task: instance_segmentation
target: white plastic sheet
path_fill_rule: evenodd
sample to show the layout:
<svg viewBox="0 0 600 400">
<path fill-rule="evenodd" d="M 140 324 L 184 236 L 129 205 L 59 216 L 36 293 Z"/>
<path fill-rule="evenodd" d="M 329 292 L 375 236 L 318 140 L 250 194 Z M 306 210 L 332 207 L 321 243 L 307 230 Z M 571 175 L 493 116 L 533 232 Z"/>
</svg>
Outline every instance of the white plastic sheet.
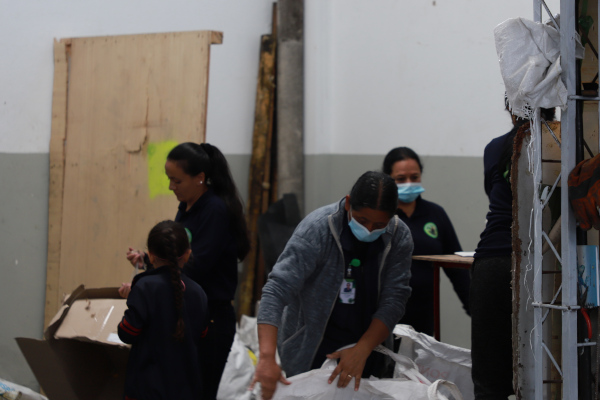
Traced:
<svg viewBox="0 0 600 400">
<path fill-rule="evenodd" d="M 320 369 L 316 369 L 287 379 L 292 382 L 290 385 L 278 384 L 273 400 L 372 400 L 433 400 L 462 399 L 460 392 L 453 383 L 443 380 L 438 380 L 432 383 L 419 373 L 414 363 L 405 356 L 398 355 L 380 346 L 376 350 L 383 352 L 393 358 L 397 363 L 397 368 L 403 376 L 393 379 L 379 379 L 372 377 L 368 379 L 361 379 L 360 390 L 354 391 L 354 380 L 345 388 L 337 388 L 337 381 L 328 385 L 328 379 L 337 364 L 334 360 L 327 360 Z"/>
<path fill-rule="evenodd" d="M 544 108 L 565 107 L 567 100 L 567 90 L 561 79 L 560 52 L 560 33 L 555 27 L 535 22 L 522 18 L 511 18 L 498 25 L 494 30 L 495 42 L 502 76 L 505 84 L 506 92 L 513 114 L 524 118 L 531 119 L 531 110 L 540 107 Z M 583 49 L 580 45 L 578 51 L 580 57 L 583 57 Z"/>
<path fill-rule="evenodd" d="M 47 397 L 35 392 L 29 388 L 21 386 L 11 382 L 0 379 L 0 398 L 10 400 L 48 400 Z"/>
<path fill-rule="evenodd" d="M 251 392 L 248 389 L 254 375 L 258 351 L 258 343 L 256 318 L 249 317 L 244 315 L 241 319 L 232 346 L 222 377 L 219 387 L 217 397 L 218 400 L 247 400 L 259 398 L 258 388 Z"/>
<path fill-rule="evenodd" d="M 403 355 L 414 361 L 420 373 L 428 379 L 432 381 L 439 379 L 447 380 L 455 383 L 462 394 L 465 400 L 470 400 L 474 399 L 473 385 L 471 374 L 471 354 L 470 350 L 439 342 L 432 337 L 415 331 L 411 326 L 399 324 L 395 326 L 393 333 L 398 337 L 402 338 L 399 354 Z M 398 362 L 394 376 L 403 374 L 402 370 L 398 370 Z"/>
</svg>

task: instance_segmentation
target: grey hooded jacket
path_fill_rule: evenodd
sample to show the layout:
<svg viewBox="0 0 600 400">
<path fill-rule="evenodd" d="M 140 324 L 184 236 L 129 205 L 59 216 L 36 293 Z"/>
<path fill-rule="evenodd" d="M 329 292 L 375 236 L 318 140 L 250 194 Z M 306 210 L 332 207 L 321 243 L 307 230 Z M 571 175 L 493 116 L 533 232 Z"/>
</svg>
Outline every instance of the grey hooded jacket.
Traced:
<svg viewBox="0 0 600 400">
<path fill-rule="evenodd" d="M 278 328 L 278 349 L 282 366 L 288 377 L 310 370 L 313 360 L 322 340 L 327 323 L 337 299 L 344 275 L 344 259 L 340 240 L 343 224 L 345 198 L 338 202 L 313 211 L 297 227 L 270 274 L 263 290 L 257 320 L 258 324 L 269 324 Z M 377 310 L 373 316 L 383 322 L 391 332 L 404 313 L 406 303 L 411 291 L 409 284 L 413 243 L 409 228 L 394 215 L 382 237 L 385 246 L 379 257 L 379 298 Z"/>
</svg>

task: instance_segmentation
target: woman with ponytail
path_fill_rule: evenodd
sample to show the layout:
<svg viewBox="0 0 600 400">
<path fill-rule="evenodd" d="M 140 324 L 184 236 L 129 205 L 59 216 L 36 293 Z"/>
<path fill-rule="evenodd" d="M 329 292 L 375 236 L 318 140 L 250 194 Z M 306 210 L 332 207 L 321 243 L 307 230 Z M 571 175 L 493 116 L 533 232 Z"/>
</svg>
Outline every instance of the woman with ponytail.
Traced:
<svg viewBox="0 0 600 400">
<path fill-rule="evenodd" d="M 153 264 L 153 269 L 136 276 L 133 281 L 127 302 L 128 307 L 118 328 L 119 337 L 124 342 L 132 345 L 128 362 L 124 393 L 124 400 L 165 399 L 201 399 L 203 384 L 201 368 L 202 353 L 200 349 L 201 338 L 205 335 L 208 318 L 206 295 L 200 285 L 181 273 L 181 269 L 190 258 L 191 250 L 187 232 L 181 224 L 171 221 L 162 221 L 150 231 L 147 242 L 149 262 Z"/>
<path fill-rule="evenodd" d="M 177 146 L 168 154 L 165 170 L 170 182 L 169 189 L 173 191 L 180 203 L 175 221 L 182 223 L 192 234 L 191 244 L 193 259 L 184 266 L 184 273 L 203 287 L 208 298 L 209 314 L 209 330 L 204 342 L 206 347 L 203 360 L 205 367 L 206 382 L 203 399 L 215 399 L 220 381 L 234 337 L 236 328 L 236 318 L 232 302 L 237 288 L 238 262 L 242 261 L 249 251 L 250 247 L 242 203 L 225 158 L 219 149 L 207 143 L 198 144 L 189 142 Z M 130 251 L 127 258 L 135 265 L 146 255 L 142 252 Z"/>
</svg>

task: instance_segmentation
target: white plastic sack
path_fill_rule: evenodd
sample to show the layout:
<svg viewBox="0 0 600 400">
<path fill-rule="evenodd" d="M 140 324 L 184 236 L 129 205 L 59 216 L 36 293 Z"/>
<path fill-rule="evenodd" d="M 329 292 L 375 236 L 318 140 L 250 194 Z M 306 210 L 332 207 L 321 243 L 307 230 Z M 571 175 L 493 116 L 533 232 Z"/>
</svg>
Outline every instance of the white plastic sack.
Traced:
<svg viewBox="0 0 600 400">
<path fill-rule="evenodd" d="M 567 100 L 567 91 L 561 79 L 560 52 L 560 34 L 555 27 L 521 18 L 511 18 L 498 25 L 494 30 L 496 48 L 506 92 L 513 114 L 525 118 L 531 119 L 531 110 L 540 107 L 546 108 L 565 107 Z"/>
<path fill-rule="evenodd" d="M 228 358 L 219 387 L 217 397 L 218 400 L 248 400 L 257 398 L 258 388 L 251 392 L 247 389 L 252 381 L 254 374 L 257 360 L 256 355 L 258 351 L 258 343 L 256 318 L 249 317 L 244 315 L 241 319 Z"/>
<path fill-rule="evenodd" d="M 0 379 L 0 399 L 15 400 L 48 400 L 46 397 L 26 387 L 21 386 L 14 383 L 10 382 Z"/>
<path fill-rule="evenodd" d="M 259 355 L 259 347 L 257 329 L 257 319 L 246 315 L 242 315 L 237 330 L 240 339 L 254 354 Z"/>
<path fill-rule="evenodd" d="M 465 400 L 470 400 L 474 399 L 474 392 L 471 374 L 471 354 L 470 350 L 444 343 L 439 342 L 432 337 L 422 333 L 416 332 L 411 326 L 399 324 L 395 326 L 393 333 L 398 337 L 402 338 L 399 353 L 409 358 L 417 365 L 419 372 L 432 381 L 439 379 L 450 381 L 456 384 L 463 396 Z M 394 376 L 402 374 L 402 371 L 395 371 Z M 398 368 L 398 362 L 395 367 Z"/>
<path fill-rule="evenodd" d="M 404 377 L 392 379 L 378 379 L 373 377 L 361 380 L 359 391 L 354 391 L 354 380 L 345 388 L 337 388 L 337 380 L 328 385 L 328 379 L 338 362 L 327 359 L 321 368 L 297 375 L 288 379 L 292 383 L 288 386 L 279 382 L 273 400 L 371 400 L 445 400 L 452 399 L 461 400 L 462 396 L 455 385 L 443 380 L 438 380 L 432 384 L 420 374 L 411 360 L 401 355 L 395 354 L 379 345 L 376 350 L 389 355 L 401 365 L 400 370 L 404 371 Z"/>
</svg>

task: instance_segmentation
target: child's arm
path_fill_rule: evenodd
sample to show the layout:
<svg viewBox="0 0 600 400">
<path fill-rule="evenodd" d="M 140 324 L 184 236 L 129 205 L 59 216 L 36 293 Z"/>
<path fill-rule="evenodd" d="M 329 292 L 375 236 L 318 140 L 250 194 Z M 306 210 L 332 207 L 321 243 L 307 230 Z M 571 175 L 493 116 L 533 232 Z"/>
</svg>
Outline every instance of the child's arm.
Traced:
<svg viewBox="0 0 600 400">
<path fill-rule="evenodd" d="M 143 290 L 138 283 L 131 291 L 128 297 L 127 304 L 128 308 L 125 312 L 121 322 L 118 326 L 118 335 L 122 342 L 132 345 L 143 331 L 144 323 L 147 313 L 146 306 L 141 295 Z"/>
</svg>

